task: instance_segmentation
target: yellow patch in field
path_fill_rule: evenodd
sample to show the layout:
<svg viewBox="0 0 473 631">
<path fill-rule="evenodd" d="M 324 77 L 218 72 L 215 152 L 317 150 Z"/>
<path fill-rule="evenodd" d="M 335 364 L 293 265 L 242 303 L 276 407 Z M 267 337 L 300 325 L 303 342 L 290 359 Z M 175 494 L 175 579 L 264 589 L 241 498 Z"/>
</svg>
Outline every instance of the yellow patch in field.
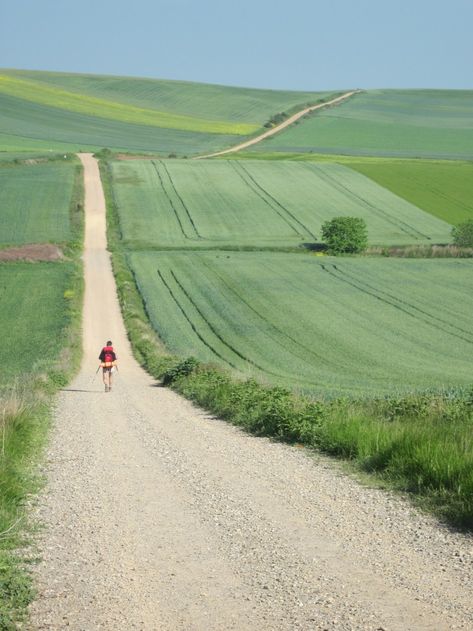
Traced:
<svg viewBox="0 0 473 631">
<path fill-rule="evenodd" d="M 0 74 L 0 92 L 12 96 L 44 105 L 97 117 L 121 121 L 127 123 L 138 124 L 178 130 L 205 133 L 236 135 L 248 135 L 259 129 L 260 125 L 248 123 L 234 123 L 230 121 L 215 121 L 184 115 L 135 106 L 68 91 L 33 81 L 21 79 Z"/>
</svg>

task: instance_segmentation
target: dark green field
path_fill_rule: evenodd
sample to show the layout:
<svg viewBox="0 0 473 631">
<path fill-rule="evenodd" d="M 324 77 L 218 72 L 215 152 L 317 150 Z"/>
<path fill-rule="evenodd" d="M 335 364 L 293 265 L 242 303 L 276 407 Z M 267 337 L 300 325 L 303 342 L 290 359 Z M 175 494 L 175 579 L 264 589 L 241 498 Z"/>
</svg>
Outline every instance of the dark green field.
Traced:
<svg viewBox="0 0 473 631">
<path fill-rule="evenodd" d="M 351 168 L 371 178 L 379 184 L 420 208 L 451 224 L 455 225 L 473 218 L 473 162 L 468 163 L 456 161 L 446 162 L 424 161 L 390 161 L 368 162 L 359 163 L 353 162 L 349 164 Z"/>
</svg>

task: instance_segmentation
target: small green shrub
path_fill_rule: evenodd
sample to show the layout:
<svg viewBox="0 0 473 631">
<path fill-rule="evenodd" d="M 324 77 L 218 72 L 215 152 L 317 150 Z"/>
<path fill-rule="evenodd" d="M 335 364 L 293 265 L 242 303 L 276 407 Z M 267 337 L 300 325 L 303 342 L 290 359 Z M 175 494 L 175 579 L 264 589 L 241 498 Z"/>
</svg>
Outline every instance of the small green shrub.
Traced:
<svg viewBox="0 0 473 631">
<path fill-rule="evenodd" d="M 452 235 L 454 244 L 460 247 L 464 247 L 469 248 L 473 247 L 473 218 L 462 223 L 457 226 L 453 227 L 452 231 Z"/>
<path fill-rule="evenodd" d="M 331 254 L 358 253 L 363 251 L 367 248 L 368 240 L 366 223 L 362 218 L 348 217 L 336 217 L 331 220 L 324 222 L 321 230 L 323 238 Z"/>
<path fill-rule="evenodd" d="M 163 385 L 167 386 L 170 385 L 179 378 L 189 375 L 190 373 L 194 371 L 198 364 L 197 359 L 193 357 L 189 357 L 166 369 L 163 373 L 161 378 Z"/>
</svg>

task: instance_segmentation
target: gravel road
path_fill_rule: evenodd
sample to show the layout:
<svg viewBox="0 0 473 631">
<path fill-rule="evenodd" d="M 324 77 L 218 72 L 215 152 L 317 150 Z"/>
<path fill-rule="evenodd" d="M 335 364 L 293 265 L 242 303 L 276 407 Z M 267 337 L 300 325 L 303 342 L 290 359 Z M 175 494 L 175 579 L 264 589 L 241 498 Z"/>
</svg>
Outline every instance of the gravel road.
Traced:
<svg viewBox="0 0 473 631">
<path fill-rule="evenodd" d="M 58 397 L 55 426 L 46 463 L 48 482 L 36 512 L 45 526 L 39 542 L 42 560 L 35 570 L 39 596 L 31 608 L 30 629 L 207 631 L 226 630 L 449 631 L 453 629 L 473 630 L 473 539 L 453 532 L 417 512 L 399 496 L 359 485 L 329 459 L 289 446 L 250 436 L 196 408 L 171 391 L 158 386 L 133 360 L 122 324 L 106 249 L 103 199 L 95 160 L 88 154 L 81 155 L 86 172 L 86 248 L 85 253 L 84 358 L 81 373 Z M 120 358 L 120 370 L 111 393 L 104 393 L 98 377 L 93 380 L 100 348 L 111 337 Z"/>
<path fill-rule="evenodd" d="M 256 137 L 234 146 L 220 151 L 192 158 L 197 160 L 214 157 L 226 154 L 240 151 L 256 144 L 267 138 L 280 132 L 307 114 L 317 110 L 340 104 L 341 103 L 360 91 L 353 90 L 328 101 L 307 107 L 295 113 L 282 122 L 269 129 Z"/>
</svg>

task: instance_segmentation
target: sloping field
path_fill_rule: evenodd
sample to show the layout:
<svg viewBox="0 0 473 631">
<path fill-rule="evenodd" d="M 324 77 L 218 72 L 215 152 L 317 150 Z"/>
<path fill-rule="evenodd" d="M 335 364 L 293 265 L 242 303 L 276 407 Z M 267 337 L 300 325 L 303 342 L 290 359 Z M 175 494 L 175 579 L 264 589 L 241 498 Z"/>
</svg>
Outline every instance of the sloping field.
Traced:
<svg viewBox="0 0 473 631">
<path fill-rule="evenodd" d="M 260 127 L 275 113 L 312 103 L 329 96 L 331 92 L 306 92 L 254 89 L 179 81 L 110 76 L 24 71 L 19 70 L 9 71 L 0 71 L 7 77 L 30 81 L 79 95 L 87 96 L 146 109 L 159 110 L 193 118 L 242 123 Z"/>
<path fill-rule="evenodd" d="M 334 108 L 324 110 L 255 147 L 254 151 L 267 151 L 335 153 L 354 155 L 448 158 L 473 158 L 473 91 L 433 90 L 377 90 L 365 92 Z"/>
<path fill-rule="evenodd" d="M 0 169 L 0 211 L 1 215 L 0 234 L 0 245 L 46 242 L 65 242 L 71 238 L 70 210 L 77 164 L 69 161 L 52 161 L 28 165 L 28 164 L 15 165 L 3 163 Z"/>
<path fill-rule="evenodd" d="M 104 147 L 120 151 L 166 153 L 176 152 L 182 155 L 204 151 L 217 150 L 241 140 L 241 136 L 177 130 L 96 117 L 88 114 L 70 111 L 21 99 L 0 93 L 0 150 L 15 151 L 19 150 L 32 151 L 36 150 L 51 151 L 95 151 Z"/>
<path fill-rule="evenodd" d="M 263 246 L 280 247 L 293 246 L 319 241 L 322 222 L 339 215 L 355 215 L 366 219 L 371 243 L 384 245 L 450 241 L 450 226 L 422 211 L 361 175 L 341 165 L 287 162 L 239 161 L 173 161 L 156 161 L 114 162 L 112 166 L 113 183 L 123 238 L 132 247 L 154 247 Z"/>
<path fill-rule="evenodd" d="M 73 272 L 73 264 L 61 262 L 62 263 L 10 263 L 0 264 L 0 328 L 2 332 L 2 342 L 0 346 L 0 385 L 4 385 L 13 379 L 18 378 L 27 373 L 36 372 L 56 358 L 65 344 L 61 334 L 70 318 L 66 299 L 63 294 L 70 285 Z"/>
<path fill-rule="evenodd" d="M 265 253 L 166 253 L 141 252 L 128 255 L 153 325 L 168 348 L 183 356 L 193 354 L 201 360 L 221 363 L 238 373 L 314 393 L 372 395 L 471 383 L 471 355 L 473 344 L 473 296 L 471 289 L 473 267 L 470 262 L 451 260 L 322 259 L 291 254 Z"/>
<path fill-rule="evenodd" d="M 420 208 L 445 221 L 454 225 L 473 218 L 473 163 L 460 162 L 456 161 L 448 162 L 422 161 L 389 161 L 384 160 L 377 162 L 371 162 L 349 163 L 351 168 L 369 177 L 381 185 Z"/>
<path fill-rule="evenodd" d="M 102 147 L 139 152 L 172 153 L 186 154 L 217 150 L 235 143 L 258 130 L 272 115 L 280 111 L 316 102 L 328 93 L 283 92 L 214 86 L 180 82 L 35 72 L 3 71 L 0 76 L 0 148 L 34 150 L 44 149 L 61 150 L 97 149 Z"/>
</svg>

